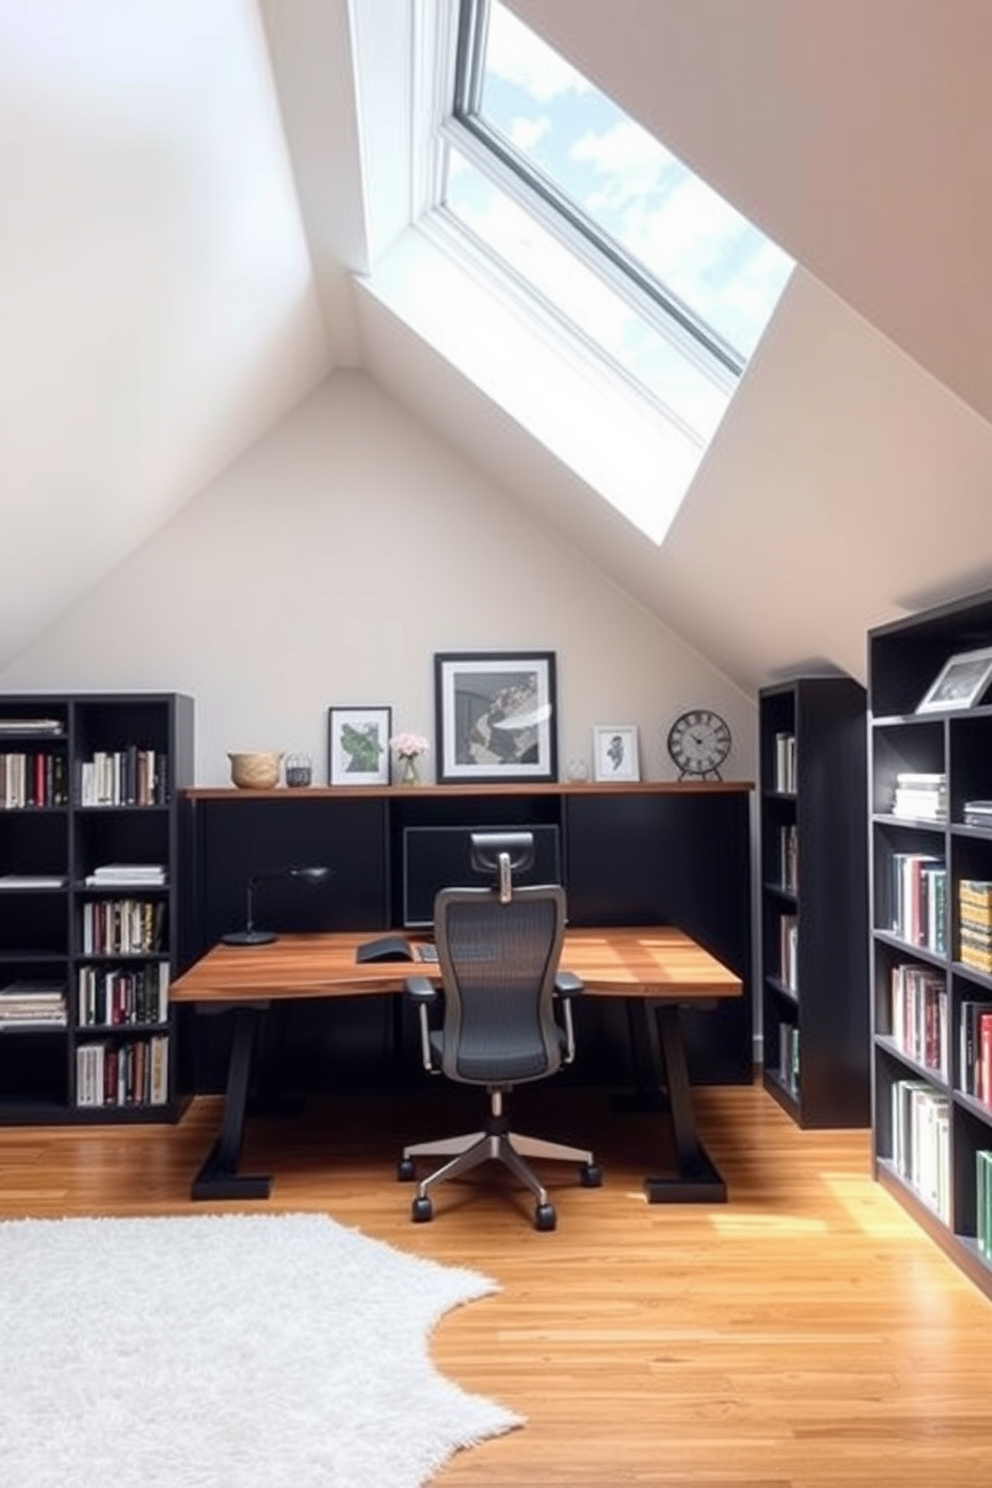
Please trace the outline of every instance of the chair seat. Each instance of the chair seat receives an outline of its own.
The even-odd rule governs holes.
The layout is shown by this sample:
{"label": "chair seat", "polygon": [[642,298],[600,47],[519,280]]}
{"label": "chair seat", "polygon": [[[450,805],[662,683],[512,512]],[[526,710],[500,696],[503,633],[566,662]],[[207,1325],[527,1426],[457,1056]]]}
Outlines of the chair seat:
{"label": "chair seat", "polygon": [[[525,1082],[542,1078],[549,1072],[548,1062],[542,1049],[535,1049],[533,1039],[527,1037],[514,1049],[512,1035],[505,1029],[500,1029],[494,1048],[481,1040],[473,1041],[475,1047],[469,1047],[464,1039],[459,1045],[457,1058],[458,1074],[469,1083],[492,1084]],[[433,1063],[438,1070],[442,1068],[445,1043],[444,1034],[441,1030],[430,1033],[430,1044]],[[566,1047],[565,1034],[558,1030],[558,1037],[563,1055]]]}

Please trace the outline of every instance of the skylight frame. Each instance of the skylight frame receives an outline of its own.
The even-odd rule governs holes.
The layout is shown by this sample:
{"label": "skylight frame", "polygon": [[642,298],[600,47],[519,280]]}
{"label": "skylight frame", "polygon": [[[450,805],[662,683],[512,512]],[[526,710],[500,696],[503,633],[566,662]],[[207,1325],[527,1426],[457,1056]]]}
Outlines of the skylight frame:
{"label": "skylight frame", "polygon": [[503,191],[563,241],[662,334],[667,336],[723,389],[732,392],[747,366],[747,358],[691,309],[674,292],[655,277],[485,120],[480,111],[490,0],[457,0],[458,12],[450,114],[441,121],[440,134],[464,154]]}

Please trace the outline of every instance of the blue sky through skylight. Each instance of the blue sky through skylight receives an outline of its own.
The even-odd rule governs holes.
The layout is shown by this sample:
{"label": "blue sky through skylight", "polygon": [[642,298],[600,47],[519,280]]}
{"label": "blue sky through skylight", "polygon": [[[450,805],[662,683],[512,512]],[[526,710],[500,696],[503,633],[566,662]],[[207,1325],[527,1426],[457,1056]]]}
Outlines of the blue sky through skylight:
{"label": "blue sky through skylight", "polygon": [[491,0],[480,115],[627,252],[746,361],[757,344],[792,270],[792,260],[503,6]]}

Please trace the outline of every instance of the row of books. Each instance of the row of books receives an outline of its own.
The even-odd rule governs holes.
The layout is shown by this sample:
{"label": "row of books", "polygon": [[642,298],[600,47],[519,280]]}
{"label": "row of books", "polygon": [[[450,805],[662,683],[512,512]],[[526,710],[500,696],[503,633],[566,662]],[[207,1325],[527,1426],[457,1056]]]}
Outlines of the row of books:
{"label": "row of books", "polygon": [[800,1056],[799,1031],[797,1025],[782,1021],[779,1025],[778,1076],[782,1083],[793,1096],[799,1098]]}
{"label": "row of books", "polygon": [[976,1153],[976,1240],[980,1253],[988,1259],[992,1259],[992,1151],[979,1149]]}
{"label": "row of books", "polygon": [[92,757],[82,762],[80,769],[80,805],[85,806],[145,806],[166,804],[168,799],[167,757],[163,752],[131,746],[115,751],[96,751]]}
{"label": "row of books", "polygon": [[946,1080],[949,1076],[948,997],[944,976],[930,967],[911,963],[901,963],[892,967],[890,980],[891,1000],[891,1035],[898,1047],[918,1063],[935,1072]]}
{"label": "row of books", "polygon": [[779,920],[779,973],[782,984],[790,991],[798,994],[798,916],[794,914],[782,914]]}
{"label": "row of books", "polygon": [[112,1026],[165,1023],[168,1018],[168,996],[170,970],[168,962],[159,960],[135,969],[116,968],[104,970],[93,966],[79,968],[77,1016],[80,1026]]}
{"label": "row of books", "polygon": [[76,1052],[76,1105],[81,1108],[165,1105],[168,1095],[168,1034],[125,1041],[95,1041],[79,1045]]}
{"label": "row of books", "polygon": [[962,878],[958,886],[959,932],[959,958],[961,962],[987,974],[992,974],[992,881]]}
{"label": "row of books", "polygon": [[54,807],[68,805],[69,785],[67,761],[63,752],[51,751],[31,752],[0,752],[0,809],[24,809],[30,807]]}
{"label": "row of books", "polygon": [[798,827],[793,823],[779,827],[779,883],[786,892],[798,895]]}
{"label": "row of books", "polygon": [[795,793],[797,787],[796,756],[796,738],[794,733],[784,731],[776,733],[774,741],[774,788],[777,792],[788,793]]}
{"label": "row of books", "polygon": [[165,922],[165,903],[129,898],[109,900],[95,900],[82,905],[82,950],[85,955],[138,955],[155,953],[162,948]]}
{"label": "row of books", "polygon": [[892,854],[890,866],[891,931],[908,945],[920,946],[938,954],[945,954],[947,949],[947,873],[944,861],[936,855],[916,852],[898,852]]}
{"label": "row of books", "polygon": [[904,1079],[893,1082],[891,1089],[892,1158],[896,1171],[946,1224],[950,1224],[949,1098],[922,1080]]}
{"label": "row of books", "polygon": [[959,1080],[962,1091],[992,1106],[992,1002],[967,999],[961,1002],[959,1030]]}
{"label": "row of books", "polygon": [[67,1019],[66,985],[64,981],[38,978],[25,978],[12,981],[0,988],[0,1030],[25,1029],[65,1026]]}

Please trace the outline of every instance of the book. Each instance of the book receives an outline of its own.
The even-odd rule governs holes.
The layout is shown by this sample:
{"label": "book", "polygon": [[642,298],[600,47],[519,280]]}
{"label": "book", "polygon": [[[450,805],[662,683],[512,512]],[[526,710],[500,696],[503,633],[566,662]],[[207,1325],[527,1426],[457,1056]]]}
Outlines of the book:
{"label": "book", "polygon": [[58,735],[64,733],[64,725],[60,720],[45,718],[15,718],[5,717],[0,719],[0,735],[11,734],[27,734]]}
{"label": "book", "polygon": [[57,875],[8,873],[0,876],[0,891],[14,889],[44,889],[65,887],[67,880],[65,876]]}

